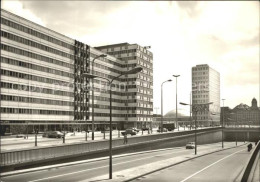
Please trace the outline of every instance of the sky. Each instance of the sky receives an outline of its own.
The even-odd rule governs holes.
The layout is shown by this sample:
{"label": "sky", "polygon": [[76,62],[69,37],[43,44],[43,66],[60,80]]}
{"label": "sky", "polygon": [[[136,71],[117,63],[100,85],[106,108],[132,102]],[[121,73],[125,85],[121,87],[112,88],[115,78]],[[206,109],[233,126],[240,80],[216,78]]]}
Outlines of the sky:
{"label": "sky", "polygon": [[[219,1],[58,1],[29,1],[1,0],[2,8],[67,36],[83,42],[93,47],[104,45],[127,42],[131,44],[137,43],[142,46],[151,46],[150,51],[153,52],[154,98],[154,114],[160,114],[161,104],[161,83],[169,79],[174,81],[164,84],[163,89],[164,114],[176,108],[176,82],[173,76],[177,74],[181,75],[178,79],[178,102],[184,102],[189,103],[191,87],[191,68],[199,64],[207,64],[220,73],[221,93],[220,92],[221,99],[226,99],[224,105],[232,108],[241,103],[251,106],[251,100],[255,97],[258,101],[258,105],[260,108],[260,96],[259,79],[260,75],[259,54],[259,17],[259,1]],[[189,107],[178,105],[178,111],[185,114],[189,114]]]}

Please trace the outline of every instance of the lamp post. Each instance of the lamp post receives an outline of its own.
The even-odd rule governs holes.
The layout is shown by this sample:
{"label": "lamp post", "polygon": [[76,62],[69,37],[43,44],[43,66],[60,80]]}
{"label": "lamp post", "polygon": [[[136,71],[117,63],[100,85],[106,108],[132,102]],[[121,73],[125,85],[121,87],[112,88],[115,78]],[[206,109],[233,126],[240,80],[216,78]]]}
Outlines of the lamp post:
{"label": "lamp post", "polygon": [[192,116],[191,118],[192,110],[192,98],[191,98],[192,96],[192,92],[190,92],[190,131],[192,128]]}
{"label": "lamp post", "polygon": [[224,130],[223,132],[224,128],[223,130],[224,126],[224,103],[225,99],[222,99],[223,103],[223,109],[222,116],[223,114],[222,119],[223,117],[222,124],[222,148],[224,148]]}
{"label": "lamp post", "polygon": [[100,78],[105,80],[108,81],[109,85],[109,89],[110,107],[110,119],[109,123],[110,129],[109,149],[109,179],[112,179],[112,91],[111,93],[112,85],[113,81],[123,75],[130,74],[135,74],[143,70],[142,69],[141,67],[136,67],[131,70],[124,72],[116,77],[110,80],[106,78],[87,73],[83,73],[83,76],[87,78],[93,79],[96,78]]}
{"label": "lamp post", "polygon": [[172,76],[176,78],[176,123],[178,126],[178,132],[179,130],[178,118],[178,114],[177,101],[177,78],[181,75],[174,75]]}
{"label": "lamp post", "polygon": [[[92,79],[92,140],[94,140],[94,79]],[[92,69],[91,73],[94,74],[94,61],[99,58],[102,57],[103,57],[103,58],[107,56],[108,55],[102,54],[97,56],[93,59],[92,64]],[[87,131],[86,134],[87,136]],[[86,138],[87,140],[87,137]]]}
{"label": "lamp post", "polygon": [[37,146],[37,139],[38,129],[35,129],[35,146]]}
{"label": "lamp post", "polygon": [[[210,103],[200,104],[195,104],[191,105],[192,108],[192,113],[196,114],[195,115],[195,130],[194,134],[195,140],[194,138],[195,142],[195,156],[197,153],[197,114],[200,110],[201,111],[209,110],[209,105],[214,103],[212,102],[208,102]],[[180,102],[181,105],[189,105],[191,104],[188,104]]]}
{"label": "lamp post", "polygon": [[171,82],[173,80],[170,79],[166,81],[164,81],[161,85],[161,134],[163,131],[163,84],[167,82]]}

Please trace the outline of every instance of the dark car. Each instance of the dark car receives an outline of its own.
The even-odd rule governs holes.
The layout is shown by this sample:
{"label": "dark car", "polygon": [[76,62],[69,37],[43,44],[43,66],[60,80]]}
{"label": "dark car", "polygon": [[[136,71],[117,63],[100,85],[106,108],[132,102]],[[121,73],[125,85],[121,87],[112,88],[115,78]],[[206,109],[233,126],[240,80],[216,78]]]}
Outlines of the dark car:
{"label": "dark car", "polygon": [[[163,127],[163,132],[168,132],[168,129],[164,128]],[[161,132],[161,128],[160,127],[157,131],[157,132]]]}
{"label": "dark car", "polygon": [[143,127],[142,130],[144,131],[148,131],[149,129],[149,127]]}
{"label": "dark car", "polygon": [[50,132],[51,131],[47,131],[43,133],[42,136],[43,137],[48,137],[48,136]]}
{"label": "dark car", "polygon": [[135,131],[136,131],[137,134],[140,130],[136,128],[130,128]]}
{"label": "dark car", "polygon": [[46,137],[53,138],[62,138],[64,134],[58,131],[53,131],[51,132],[50,132],[46,135],[49,135]]}

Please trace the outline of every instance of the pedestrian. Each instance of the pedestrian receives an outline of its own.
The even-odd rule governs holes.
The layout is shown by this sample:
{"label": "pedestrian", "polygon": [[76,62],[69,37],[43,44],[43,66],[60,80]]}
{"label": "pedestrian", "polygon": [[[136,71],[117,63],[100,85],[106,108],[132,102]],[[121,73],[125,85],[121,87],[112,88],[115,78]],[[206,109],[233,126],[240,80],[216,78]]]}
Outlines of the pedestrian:
{"label": "pedestrian", "polygon": [[127,142],[127,134],[125,132],[124,137],[124,144],[127,144],[128,140]]}

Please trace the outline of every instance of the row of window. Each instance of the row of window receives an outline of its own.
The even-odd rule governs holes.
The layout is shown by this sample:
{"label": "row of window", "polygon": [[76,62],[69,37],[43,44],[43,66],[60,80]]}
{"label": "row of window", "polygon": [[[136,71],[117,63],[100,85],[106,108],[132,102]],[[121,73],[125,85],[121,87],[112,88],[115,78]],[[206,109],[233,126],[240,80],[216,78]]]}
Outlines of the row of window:
{"label": "row of window", "polygon": [[28,46],[28,45],[32,47],[40,49],[44,51],[52,53],[56,55],[59,55],[63,57],[69,58],[73,60],[74,60],[74,56],[69,54],[53,48],[38,43],[21,37],[11,34],[7,32],[1,31],[1,36],[7,38],[7,39],[12,40],[16,42],[21,43]]}
{"label": "row of window", "polygon": [[[125,100],[117,99],[112,98],[112,102],[123,103],[136,103],[136,99],[129,99],[127,100],[123,99]],[[95,96],[94,95],[94,100],[105,101],[109,102],[110,100],[111,99],[107,97]]]}
{"label": "row of window", "polygon": [[[122,107],[112,106],[112,109],[115,110],[136,110],[136,107]],[[111,107],[107,105],[102,105],[94,104],[94,108],[104,109],[108,109]]]}
{"label": "row of window", "polygon": [[9,52],[17,54],[31,58],[46,62],[48,63],[57,64],[57,65],[69,68],[74,68],[74,64],[71,64],[63,62],[58,60],[52,59],[52,58],[33,53],[25,50],[20,49],[5,45],[6,44],[1,44],[1,49]]}
{"label": "row of window", "polygon": [[43,104],[54,105],[69,106],[73,106],[74,104],[73,102],[63,101],[54,100],[44,99],[37,98],[23,97],[19,96],[5,95],[1,95],[1,100],[4,101],[8,101],[23,102],[28,103]]}
{"label": "row of window", "polygon": [[208,67],[193,67],[192,70],[196,71],[207,70],[208,70]]}
{"label": "row of window", "polygon": [[50,89],[44,88],[39,87],[31,86],[24,85],[11,83],[1,82],[1,88],[14,89],[14,90],[35,92],[40,93],[55,95],[66,96],[73,97],[74,95],[74,93],[70,92],[68,92],[57,90]]}
{"label": "row of window", "polygon": [[35,70],[49,73],[59,75],[64,77],[68,77],[72,78],[74,77],[73,74],[62,71],[57,70],[33,64],[20,61],[8,58],[2,57],[1,58],[1,62],[4,63],[5,63],[13,65],[22,67],[27,68],[29,68]]}
{"label": "row of window", "polygon": [[1,107],[1,113],[8,113],[12,114],[10,113],[17,114],[32,114],[49,115],[69,115],[73,116],[74,112],[72,111],[64,111],[48,110],[44,110],[32,109],[16,108],[7,108]]}
{"label": "row of window", "polygon": [[27,74],[15,72],[14,71],[10,71],[2,69],[1,70],[1,75],[10,76],[10,77],[14,77],[22,79],[30,80],[40,82],[58,85],[66,85],[70,87],[73,87],[73,84],[68,83],[70,82],[59,81],[61,80],[56,80],[48,78],[41,77]]}
{"label": "row of window", "polygon": [[114,51],[112,49],[112,52],[108,52],[108,54],[113,55],[122,54],[131,53],[135,53],[136,51],[136,49],[128,49],[128,50]]}
{"label": "row of window", "polygon": [[50,42],[55,44],[69,49],[74,50],[74,46],[64,42],[57,39],[44,34],[27,27],[24,26],[11,21],[4,18],[1,18],[1,23],[5,25],[13,28],[23,32],[27,33],[31,35]]}

